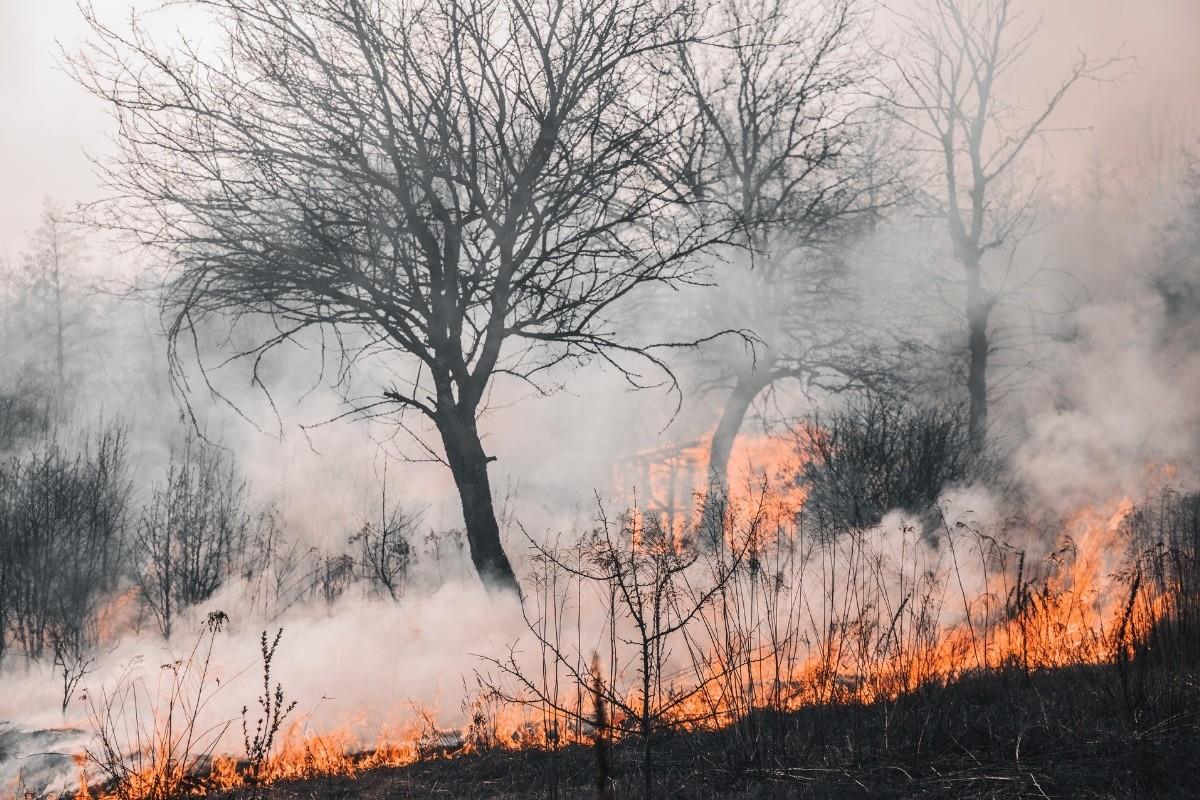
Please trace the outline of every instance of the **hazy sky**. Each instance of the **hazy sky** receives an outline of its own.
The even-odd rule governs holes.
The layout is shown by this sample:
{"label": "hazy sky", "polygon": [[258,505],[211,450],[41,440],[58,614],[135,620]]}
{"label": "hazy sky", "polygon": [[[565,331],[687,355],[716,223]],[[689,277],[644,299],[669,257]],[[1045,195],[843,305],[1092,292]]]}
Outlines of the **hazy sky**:
{"label": "hazy sky", "polygon": [[[73,50],[86,32],[74,0],[0,0],[0,254],[12,256],[22,248],[26,234],[36,225],[42,196],[50,195],[65,205],[97,195],[97,187],[84,151],[104,152],[112,126],[102,107],[77,87],[58,65],[56,39]],[[1168,105],[1177,117],[1193,119],[1200,81],[1200,60],[1195,43],[1200,37],[1200,0],[1023,0],[1029,16],[1044,18],[1044,32],[1030,60],[1025,90],[1033,103],[1079,47],[1098,58],[1120,52],[1137,58],[1136,70],[1116,86],[1083,86],[1067,104],[1059,123],[1093,128],[1093,134],[1069,136],[1056,144],[1054,164],[1059,180],[1077,173],[1091,161],[1097,143],[1120,150],[1136,139],[1147,115],[1161,113]],[[130,6],[130,0],[94,0],[104,18],[119,20]]]}
{"label": "hazy sky", "polygon": [[[102,146],[109,121],[101,106],[79,89],[56,65],[56,36],[65,44],[78,42],[85,30],[73,0],[0,0],[0,254],[12,255],[22,247],[26,233],[36,225],[42,197],[49,194],[65,204],[95,194],[95,181],[82,149]],[[100,4],[118,11],[125,3],[115,0]]]}

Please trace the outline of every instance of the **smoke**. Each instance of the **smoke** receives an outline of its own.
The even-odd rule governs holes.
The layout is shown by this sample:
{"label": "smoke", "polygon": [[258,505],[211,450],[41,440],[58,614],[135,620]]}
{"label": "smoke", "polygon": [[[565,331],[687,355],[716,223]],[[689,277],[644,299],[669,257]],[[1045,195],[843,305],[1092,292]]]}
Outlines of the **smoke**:
{"label": "smoke", "polygon": [[1062,405],[1033,415],[1028,422],[1028,438],[1015,450],[1014,464],[1027,485],[1037,491],[1039,501],[1064,510],[1099,497],[1127,494],[1140,497],[1165,483],[1194,485],[1194,461],[1197,450],[1198,419],[1195,404],[1190,399],[1200,387],[1200,360],[1193,351],[1180,359],[1170,346],[1165,347],[1163,303],[1156,297],[1143,297],[1140,303],[1109,302],[1093,304],[1079,313],[1080,341],[1075,357],[1059,376],[1065,390]]}
{"label": "smoke", "polygon": [[[1013,458],[1034,484],[1058,486],[1090,452],[1108,452],[1107,462],[1124,462],[1122,454],[1178,461],[1187,438],[1168,434],[1187,407],[1172,407],[1171,380],[1190,387],[1188,374],[1159,363],[1164,308],[1141,279],[1151,248],[1134,238],[1127,210],[1108,205],[1068,219],[1074,230],[1021,256],[1032,265],[1051,259],[1086,287],[1090,297],[1074,316],[1081,334],[1069,347],[1044,348],[1059,361],[1035,383],[1056,385],[1057,397],[1018,395],[1007,401],[1017,417],[1013,438],[1033,437]],[[1197,57],[1190,43],[1197,8],[1184,0],[1172,0],[1142,14],[1115,0],[1096,7],[1080,0],[1025,10],[1030,23],[1041,18],[1042,32],[1013,80],[1014,103],[1035,105],[1077,47],[1099,59],[1120,54],[1133,57],[1116,82],[1081,85],[1067,100],[1054,126],[1068,131],[1047,137],[1042,146],[1050,190],[1059,210],[1084,206],[1094,191],[1171,193],[1179,173],[1175,162],[1160,164],[1147,176],[1147,152],[1180,151],[1193,128],[1196,87],[1187,78]],[[546,399],[522,385],[498,386],[483,423],[496,484],[520,498],[518,518],[531,530],[555,529],[587,518],[593,489],[607,495],[615,461],[639,450],[695,437],[712,428],[722,399],[718,393],[701,394],[682,354],[676,354],[687,397],[679,417],[660,392],[631,393],[618,376],[594,368],[556,378],[563,390]],[[311,352],[293,352],[277,361],[271,387],[283,419],[284,441],[260,433],[227,409],[216,408],[201,387],[191,399],[214,438],[237,454],[240,466],[262,498],[274,499],[306,544],[335,541],[373,509],[385,462],[397,454],[419,458],[428,456],[383,421],[372,426],[349,420],[302,432],[298,426],[334,417],[346,408],[327,390],[306,394],[314,374]],[[32,74],[36,80],[0,80],[0,103],[9,108],[36,106],[44,114],[70,114],[72,125],[22,113],[5,129],[25,143],[0,149],[0,158],[14,159],[0,217],[14,222],[0,233],[10,254],[22,249],[23,232],[32,229],[42,194],[85,200],[95,195],[94,179],[84,161],[61,161],[66,151],[103,153],[109,124],[99,111],[79,125],[79,109],[92,101],[54,67],[54,37],[73,50],[84,30],[70,2],[4,8],[5,58],[22,60],[2,75]],[[104,366],[110,377],[91,392],[85,416],[96,408],[156,428],[144,444],[141,462],[147,477],[157,473],[178,433],[178,412],[166,381],[154,312],[120,303],[104,314],[110,328],[90,348],[88,370]],[[940,306],[929,283],[908,289],[931,256],[924,235],[910,236],[893,225],[865,244],[868,293],[863,311],[883,328],[919,327],[923,338],[956,343],[961,331],[953,309]],[[450,483],[440,464],[406,463],[387,467],[392,496],[428,508],[428,525],[453,527],[458,512]],[[241,374],[219,385],[267,433],[277,433],[273,412]],[[89,265],[97,273],[126,272],[129,259],[97,241]],[[1116,393],[1093,386],[1108,363],[1120,363],[1131,378]],[[1119,235],[1107,235],[1104,254],[1064,252],[1112,231],[1114,220],[1121,222]],[[662,320],[630,318],[650,339],[671,339]],[[670,302],[710,315],[702,293],[671,294]],[[809,398],[784,393],[782,412],[792,416],[812,408]],[[97,6],[103,18],[119,19],[128,3],[115,1]],[[144,404],[127,397],[129,386],[155,387]],[[881,12],[874,19],[886,41],[895,16]],[[375,391],[385,374],[360,376],[358,386]],[[1147,416],[1163,420],[1155,432],[1138,429]],[[714,265],[714,276],[735,275],[738,265]],[[741,348],[729,339],[724,346],[730,359],[741,359]],[[157,14],[163,35],[172,33],[169,15]],[[73,146],[44,134],[79,137]],[[49,172],[57,176],[50,186],[37,184]],[[1064,460],[1052,470],[1044,463],[1053,456]],[[41,101],[31,105],[26,93],[37,90]],[[1116,331],[1132,325],[1130,342]]]}
{"label": "smoke", "polygon": [[1055,232],[1044,239],[1044,253],[1057,269],[1070,274],[1087,290],[1061,329],[1069,335],[1045,345],[1048,391],[1040,394],[1028,391],[1013,400],[1013,414],[1020,418],[1021,432],[1012,457],[1014,468],[1043,504],[1061,511],[1105,497],[1127,494],[1138,497],[1167,485],[1196,485],[1196,456],[1200,449],[1200,410],[1191,400],[1200,384],[1200,354],[1193,345],[1200,317],[1191,299],[1196,291],[1195,220],[1200,212],[1195,182],[1196,140],[1177,115],[1161,107],[1141,123],[1146,138],[1133,143],[1101,139],[1092,152],[1093,171],[1072,197],[1060,197],[1054,210]]}
{"label": "smoke", "polygon": [[[1087,85],[1065,107],[1061,127],[1075,129],[1044,144],[1055,157],[1042,217],[1046,227],[1019,254],[1024,266],[1067,274],[1035,289],[1033,301],[1056,301],[1066,286],[1083,287],[1052,325],[1056,334],[1024,346],[1021,363],[1036,364],[997,404],[997,436],[1007,447],[1008,467],[1037,511],[1061,518],[1079,507],[1128,495],[1137,499],[1165,485],[1195,486],[1200,437],[1200,355],[1196,309],[1174,307],[1164,284],[1195,285],[1196,260],[1165,260],[1160,243],[1179,208],[1195,114],[1195,51],[1188,46],[1199,23],[1196,4],[1178,0],[1147,13],[1115,0],[1102,7],[1080,0],[1048,8],[1043,42],[1050,51],[1076,44],[1093,51],[1137,55],[1138,63],[1118,85]],[[524,629],[516,607],[485,594],[458,551],[455,564],[435,563],[427,551],[415,566],[414,589],[399,602],[349,593],[330,604],[306,599],[276,618],[242,613],[244,585],[230,582],[166,643],[149,631],[123,637],[102,654],[87,681],[89,697],[131,668],[148,677],[190,645],[205,613],[218,608],[230,614],[231,624],[216,640],[223,690],[210,710],[213,721],[237,720],[256,692],[260,631],[285,628],[274,675],[301,705],[296,713],[314,731],[350,727],[369,740],[386,723],[412,717],[413,703],[430,710],[438,720],[457,721],[464,687],[480,664],[476,654],[500,654]],[[462,521],[448,471],[391,420],[334,419],[347,410],[341,394],[320,382],[313,349],[283,349],[267,366],[273,406],[243,372],[224,373],[216,383],[231,404],[215,403],[195,374],[189,400],[207,434],[234,455],[259,505],[275,504],[289,535],[303,548],[340,553],[352,533],[377,514],[383,497],[421,511],[421,531],[458,528]],[[697,378],[681,352],[676,360],[685,392],[681,413],[663,389],[634,391],[613,371],[591,368],[550,378],[548,398],[516,382],[497,384],[481,423],[499,503],[507,507],[507,548],[519,556],[527,551],[525,532],[537,539],[584,531],[594,524],[595,493],[615,505],[614,465],[640,451],[693,439],[715,426],[722,395],[697,391]],[[88,378],[76,416],[85,422],[101,414],[126,421],[138,436],[135,484],[142,498],[162,473],[185,428],[170,386],[155,311],[135,300],[109,300],[95,310],[99,324],[79,368]],[[925,220],[901,219],[861,241],[854,267],[865,294],[859,311],[872,325],[943,345],[961,346],[961,318],[927,278],[929,264],[946,258]],[[18,720],[23,728],[87,729],[78,701],[65,719],[57,711],[62,695],[49,666],[6,664],[0,676],[0,720]],[[0,169],[22,184],[0,195],[1,245],[16,252],[31,196],[90,197],[85,165],[68,160],[62,172]],[[949,522],[993,527],[1005,517],[1004,499],[979,487],[956,487],[942,498]],[[670,295],[674,315],[630,314],[627,324],[648,339],[670,339],[676,318],[713,318],[702,290]],[[37,127],[35,164],[77,148],[62,125],[31,117],[9,131]],[[784,419],[840,402],[839,397],[782,392],[759,410]],[[1020,92],[1036,100],[1055,58],[1038,50]],[[7,63],[0,71],[0,104],[8,108],[31,105]],[[365,392],[379,390],[399,367],[368,364],[353,384]],[[5,21],[35,13],[11,4],[0,7],[4,43],[22,29]],[[125,263],[98,245],[93,268],[123,271]],[[73,114],[78,98],[60,85],[52,108]],[[26,148],[0,141],[0,159],[14,159]],[[894,514],[879,527],[893,536],[907,524]],[[67,733],[59,748],[78,749],[87,736]],[[414,418],[410,428],[430,442],[430,427]],[[729,361],[744,357],[739,345],[724,344]],[[0,47],[12,59],[29,50]]]}
{"label": "smoke", "polygon": [[[499,653],[519,635],[522,625],[516,601],[487,596],[477,581],[449,581],[429,593],[410,595],[401,603],[349,593],[332,604],[313,603],[269,620],[244,612],[247,587],[233,583],[181,620],[170,642],[147,630],[140,635],[125,635],[104,649],[67,712],[60,715],[61,693],[56,674],[46,663],[6,669],[0,719],[18,721],[0,761],[0,782],[15,786],[18,770],[27,785],[37,785],[39,776],[27,760],[50,736],[64,757],[94,745],[91,733],[98,720],[91,712],[122,687],[137,686],[140,703],[117,703],[114,721],[132,731],[137,724],[150,727],[155,710],[163,718],[170,699],[171,669],[191,669],[184,686],[190,701],[200,687],[200,663],[208,654],[204,622],[210,612],[225,610],[230,619],[212,639],[212,664],[203,688],[206,700],[194,730],[222,732],[217,753],[240,752],[242,708],[249,705],[251,729],[262,684],[260,634],[284,631],[270,674],[298,704],[287,724],[307,733],[339,732],[365,748],[398,723],[426,718],[450,724],[460,720],[465,689],[479,663],[478,655]],[[64,785],[74,779],[74,769],[66,757],[49,764],[45,777]]]}

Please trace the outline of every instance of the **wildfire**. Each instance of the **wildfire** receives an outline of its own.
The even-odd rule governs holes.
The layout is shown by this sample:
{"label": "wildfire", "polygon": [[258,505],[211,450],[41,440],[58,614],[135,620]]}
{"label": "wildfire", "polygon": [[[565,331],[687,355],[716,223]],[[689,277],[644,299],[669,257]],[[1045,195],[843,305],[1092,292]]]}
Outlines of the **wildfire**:
{"label": "wildfire", "polygon": [[[818,593],[830,598],[823,608],[829,624],[808,632],[809,651],[781,667],[775,642],[762,643],[746,659],[751,690],[747,706],[793,710],[808,705],[832,702],[873,702],[895,698],[931,682],[948,682],[972,672],[1011,666],[1030,671],[1109,661],[1120,644],[1113,635],[1131,613],[1134,598],[1117,570],[1128,549],[1121,526],[1134,504],[1129,498],[1079,511],[1066,520],[1057,547],[1035,566],[1032,556],[960,524],[944,530],[936,548],[924,548],[921,533],[908,527],[900,544],[877,532],[849,536],[828,559],[874,566],[858,569],[865,579],[846,586],[840,595],[821,583]],[[717,706],[708,709],[715,720],[734,718],[742,709]],[[889,578],[890,588],[873,593],[868,584]],[[847,598],[869,596],[869,603]],[[829,613],[840,602],[841,614]],[[945,601],[956,594],[960,603]]]}
{"label": "wildfire", "polygon": [[428,713],[418,712],[423,724],[382,728],[373,743],[365,743],[353,724],[326,732],[312,732],[301,722],[290,724],[277,750],[258,766],[241,759],[226,755],[212,756],[204,775],[182,775],[178,763],[162,758],[155,765],[131,773],[116,787],[97,787],[90,784],[87,757],[80,755],[74,758],[80,772],[76,800],[155,800],[184,793],[196,796],[286,781],[334,777],[352,778],[372,769],[405,767],[421,760],[455,757],[494,748],[556,747],[583,740],[580,727],[564,725],[560,736],[558,723],[538,724],[523,710],[510,707],[488,722],[488,730],[480,730],[480,719],[463,729],[433,727]]}
{"label": "wildfire", "polygon": [[139,596],[137,587],[131,586],[100,607],[96,617],[97,636],[100,643],[106,645],[117,643],[122,633],[133,627],[131,622],[138,613],[138,606]]}
{"label": "wildfire", "polygon": [[[644,514],[652,515],[661,526],[679,536],[696,524],[711,490],[710,453],[713,431],[696,440],[642,451],[620,465],[614,478],[618,496]],[[790,524],[803,506],[808,492],[795,479],[809,458],[804,444],[805,430],[797,428],[782,436],[743,434],[736,438],[731,452],[725,502],[732,507],[762,506],[767,501],[766,511],[777,526]]]}
{"label": "wildfire", "polygon": [[[677,670],[664,678],[666,696],[687,698],[672,704],[663,722],[682,728],[708,728],[731,724],[756,709],[791,711],[810,704],[886,702],[930,684],[950,682],[975,671],[1010,668],[1032,671],[1111,661],[1123,652],[1130,624],[1145,624],[1171,604],[1171,598],[1144,596],[1121,568],[1131,552],[1123,525],[1134,506],[1129,498],[1079,510],[1065,521],[1052,550],[1038,553],[1035,535],[1022,549],[958,521],[944,521],[936,532],[909,524],[805,542],[793,523],[805,497],[790,478],[804,458],[792,441],[749,440],[735,453],[735,461],[753,465],[764,482],[758,500],[770,496],[776,527],[793,524],[790,534],[762,543],[728,588],[691,623],[688,650],[708,637],[709,646],[692,655],[692,670]],[[354,776],[366,770],[498,748],[556,748],[593,740],[592,689],[582,683],[571,702],[498,704],[494,696],[463,707],[469,723],[463,728],[442,727],[418,708],[418,723],[384,730],[367,745],[352,727],[317,734],[298,722],[289,726],[272,754],[258,766],[225,755],[210,759],[208,773],[186,786],[194,793],[321,776]],[[651,471],[650,489],[704,491],[697,465],[704,442],[673,450],[672,460]],[[113,795],[89,789],[82,760],[80,798],[150,800],[162,776],[134,775]],[[636,721],[615,711],[605,733],[617,738],[637,731]],[[637,687],[628,687],[623,708],[638,708]]]}

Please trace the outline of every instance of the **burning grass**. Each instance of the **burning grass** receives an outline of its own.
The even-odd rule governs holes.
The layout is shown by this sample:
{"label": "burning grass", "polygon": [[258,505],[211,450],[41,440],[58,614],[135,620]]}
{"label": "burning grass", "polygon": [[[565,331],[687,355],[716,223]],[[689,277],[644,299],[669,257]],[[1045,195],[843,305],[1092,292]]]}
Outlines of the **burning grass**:
{"label": "burning grass", "polygon": [[[165,717],[154,715],[153,735],[92,756],[107,780],[104,791],[84,788],[81,793],[137,800],[219,791],[259,794],[266,786],[316,781],[369,793],[445,772],[434,763],[449,759],[464,773],[523,764],[556,787],[594,784],[593,745],[612,742],[614,778],[628,794],[708,797],[722,785],[732,797],[750,785],[830,797],[851,787],[892,786],[932,796],[1056,796],[1075,783],[1118,796],[1143,789],[1171,793],[1159,754],[1193,758],[1198,702],[1196,673],[1200,523],[1198,499],[1170,494],[1138,507],[1127,499],[1081,510],[1065,521],[1053,549],[1040,553],[1014,543],[1030,526],[1011,524],[1004,538],[943,507],[934,527],[901,522],[833,537],[810,535],[801,517],[782,527],[765,491],[750,510],[730,503],[723,512],[723,546],[708,549],[638,513],[606,520],[584,541],[536,549],[524,607],[528,632],[505,656],[486,659],[463,709],[467,724],[450,729],[417,710],[411,723],[365,742],[351,731],[314,732],[294,721],[256,759],[228,757],[160,735]],[[538,788],[515,777],[494,787],[496,797]],[[123,773],[104,765],[132,763]]]}

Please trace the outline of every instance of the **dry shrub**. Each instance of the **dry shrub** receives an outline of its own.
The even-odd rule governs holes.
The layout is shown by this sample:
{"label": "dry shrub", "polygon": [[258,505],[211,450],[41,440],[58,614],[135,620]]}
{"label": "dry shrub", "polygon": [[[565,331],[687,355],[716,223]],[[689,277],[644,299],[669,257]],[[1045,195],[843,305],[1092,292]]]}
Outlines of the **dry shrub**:
{"label": "dry shrub", "polygon": [[966,416],[962,408],[947,404],[920,404],[878,394],[855,400],[842,409],[813,419],[802,428],[805,447],[811,456],[798,478],[809,488],[805,511],[824,530],[860,529],[877,525],[885,513],[895,509],[918,513],[932,507],[945,486],[967,479],[972,469]]}
{"label": "dry shrub", "polygon": [[111,690],[101,690],[98,697],[88,697],[88,715],[96,741],[86,752],[87,761],[98,768],[106,788],[116,800],[174,800],[199,788],[200,776],[210,767],[212,754],[230,724],[227,720],[204,726],[204,712],[220,688],[211,675],[214,639],[227,621],[227,615],[220,611],[210,613],[187,656],[162,665],[155,686],[129,672],[122,676]]}
{"label": "dry shrub", "polygon": [[0,659],[13,647],[31,661],[50,656],[62,681],[62,704],[65,711],[83,675],[89,671],[99,634],[98,617],[103,602],[117,586],[130,492],[126,463],[126,431],[109,425],[73,444],[65,435],[45,440],[0,462]]}

